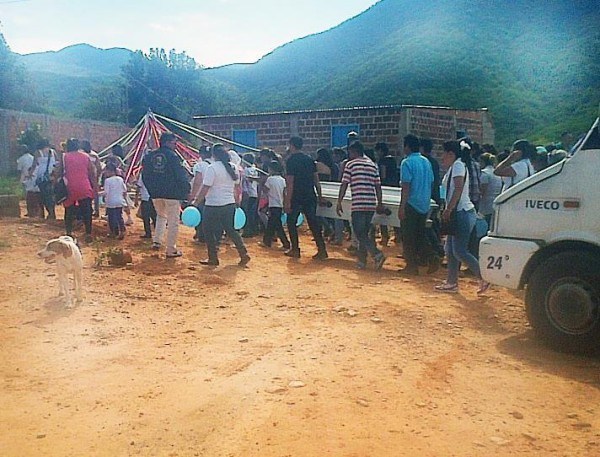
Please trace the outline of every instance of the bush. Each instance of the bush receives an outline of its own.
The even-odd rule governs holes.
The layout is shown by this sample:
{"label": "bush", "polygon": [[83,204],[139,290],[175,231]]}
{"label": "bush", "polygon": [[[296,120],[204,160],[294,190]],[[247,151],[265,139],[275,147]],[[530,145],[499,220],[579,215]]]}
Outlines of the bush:
{"label": "bush", "polygon": [[22,185],[17,177],[0,177],[0,195],[17,195],[21,198],[24,198]]}

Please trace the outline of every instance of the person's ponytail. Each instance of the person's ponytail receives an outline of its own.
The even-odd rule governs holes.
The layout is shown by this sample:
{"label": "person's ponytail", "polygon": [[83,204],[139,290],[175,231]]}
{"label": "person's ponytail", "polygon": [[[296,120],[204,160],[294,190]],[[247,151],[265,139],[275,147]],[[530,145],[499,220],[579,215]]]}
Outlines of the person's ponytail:
{"label": "person's ponytail", "polygon": [[213,147],[213,156],[215,159],[223,164],[228,174],[229,174],[233,181],[238,181],[238,175],[233,167],[230,162],[230,158],[229,154],[225,149],[223,145],[217,142]]}

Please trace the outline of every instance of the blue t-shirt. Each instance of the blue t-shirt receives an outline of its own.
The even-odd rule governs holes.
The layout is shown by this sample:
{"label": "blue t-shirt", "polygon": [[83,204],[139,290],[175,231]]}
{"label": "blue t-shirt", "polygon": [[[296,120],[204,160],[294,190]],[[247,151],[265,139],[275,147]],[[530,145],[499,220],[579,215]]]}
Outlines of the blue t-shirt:
{"label": "blue t-shirt", "polygon": [[[412,208],[421,214],[425,214],[429,212],[433,179],[433,171],[429,160],[418,152],[412,152],[401,162],[401,183],[410,183],[410,190],[407,202]],[[403,195],[402,198],[407,198]]]}

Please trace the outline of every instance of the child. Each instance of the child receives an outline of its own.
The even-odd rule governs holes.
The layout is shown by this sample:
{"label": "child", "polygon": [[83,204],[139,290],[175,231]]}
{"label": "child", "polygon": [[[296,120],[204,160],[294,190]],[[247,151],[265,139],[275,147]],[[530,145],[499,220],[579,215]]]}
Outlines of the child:
{"label": "child", "polygon": [[156,220],[157,214],[149,194],[143,182],[141,174],[137,182],[138,192],[136,195],[136,200],[137,202],[138,193],[141,199],[140,210],[140,215],[143,222],[145,234],[140,236],[140,238],[148,239],[152,238],[152,227],[156,227]]}
{"label": "child", "polygon": [[24,177],[22,181],[26,194],[27,217],[36,218],[40,217],[44,219],[44,208],[39,187],[36,184],[36,177],[30,173]]}
{"label": "child", "polygon": [[123,208],[126,204],[127,189],[122,177],[118,176],[116,167],[112,164],[108,164],[105,169],[104,194],[105,205],[107,209],[108,221],[110,231],[109,236],[117,236],[121,241],[125,235],[125,224],[123,218]]}
{"label": "child", "polygon": [[255,160],[253,153],[248,153],[243,155],[244,167],[242,178],[242,205],[247,217],[247,222],[243,232],[243,237],[252,237],[256,235],[258,231],[258,189],[259,173],[254,164]]}
{"label": "child", "polygon": [[290,243],[282,225],[281,218],[283,210],[283,205],[286,189],[286,180],[281,176],[283,171],[281,164],[276,161],[271,161],[268,168],[270,175],[264,184],[264,188],[267,193],[268,197],[269,215],[266,229],[264,233],[263,240],[259,245],[265,247],[270,247],[275,232],[283,244],[283,250],[290,250]]}

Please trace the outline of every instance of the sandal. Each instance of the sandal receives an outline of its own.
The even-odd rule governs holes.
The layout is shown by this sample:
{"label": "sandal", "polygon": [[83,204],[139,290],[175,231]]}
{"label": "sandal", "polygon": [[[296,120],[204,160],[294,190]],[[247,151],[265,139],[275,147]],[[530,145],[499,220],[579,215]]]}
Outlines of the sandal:
{"label": "sandal", "polygon": [[489,282],[482,280],[481,280],[479,289],[477,291],[477,295],[483,295],[489,289],[491,285]]}

